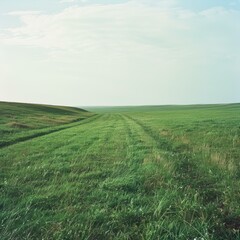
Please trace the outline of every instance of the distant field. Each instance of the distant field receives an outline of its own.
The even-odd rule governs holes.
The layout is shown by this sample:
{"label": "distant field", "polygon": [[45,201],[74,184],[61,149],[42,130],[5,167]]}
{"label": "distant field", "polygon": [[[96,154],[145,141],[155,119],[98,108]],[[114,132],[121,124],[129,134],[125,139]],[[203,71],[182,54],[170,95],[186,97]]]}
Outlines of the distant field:
{"label": "distant field", "polygon": [[90,240],[121,239],[136,239],[217,240],[240,239],[240,104],[216,105],[125,107],[107,108],[87,108],[91,113],[77,108],[58,107],[38,105],[15,104],[0,102],[1,119],[0,126],[1,135],[0,162],[0,239],[86,239]]}

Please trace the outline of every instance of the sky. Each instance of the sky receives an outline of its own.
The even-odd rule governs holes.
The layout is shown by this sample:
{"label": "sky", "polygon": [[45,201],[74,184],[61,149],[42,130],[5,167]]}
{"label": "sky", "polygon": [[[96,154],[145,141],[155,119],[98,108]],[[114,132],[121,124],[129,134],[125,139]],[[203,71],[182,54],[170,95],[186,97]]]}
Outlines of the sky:
{"label": "sky", "polygon": [[119,105],[146,105],[227,103],[240,102],[240,0],[63,0],[0,0],[0,101],[26,102],[76,106]]}

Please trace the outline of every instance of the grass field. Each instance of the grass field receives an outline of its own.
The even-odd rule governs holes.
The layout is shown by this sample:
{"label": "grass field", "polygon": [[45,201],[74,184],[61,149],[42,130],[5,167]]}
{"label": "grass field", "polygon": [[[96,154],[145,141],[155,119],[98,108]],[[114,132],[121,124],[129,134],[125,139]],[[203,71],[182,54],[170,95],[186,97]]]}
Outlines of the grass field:
{"label": "grass field", "polygon": [[2,103],[0,105],[1,116],[0,181],[0,235],[2,240],[17,239],[82,239],[94,240],[117,239],[202,240],[217,240],[240,239],[240,104],[219,105],[126,107],[112,108],[89,108],[89,112],[74,108]]}
{"label": "grass field", "polygon": [[0,147],[10,145],[17,142],[30,139],[34,137],[44,135],[62,129],[67,128],[75,124],[69,124],[71,123],[78,122],[87,118],[94,115],[85,110],[77,108],[68,107],[60,106],[53,106],[34,104],[13,103],[5,102],[0,102],[0,112],[1,116],[0,123],[0,133],[1,137],[0,142]]}

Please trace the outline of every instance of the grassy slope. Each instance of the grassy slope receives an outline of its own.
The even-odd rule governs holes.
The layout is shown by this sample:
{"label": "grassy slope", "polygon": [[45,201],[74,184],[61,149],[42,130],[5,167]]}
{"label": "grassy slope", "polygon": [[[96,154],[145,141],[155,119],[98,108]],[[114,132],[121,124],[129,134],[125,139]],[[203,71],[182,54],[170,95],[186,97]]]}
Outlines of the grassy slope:
{"label": "grassy slope", "polygon": [[146,109],[127,108],[120,113],[105,113],[84,124],[60,131],[1,149],[0,154],[1,183],[0,216],[1,225],[0,232],[1,239],[181,239],[240,239],[239,231],[240,227],[240,203],[239,140],[240,104],[232,105],[168,107],[143,107]]}
{"label": "grassy slope", "polygon": [[8,102],[0,102],[0,135],[1,133],[0,147],[4,146],[37,136],[41,135],[63,128],[63,124],[68,124],[82,120],[94,114],[88,112],[85,110],[77,108],[60,106],[54,106],[35,104],[12,103]]}

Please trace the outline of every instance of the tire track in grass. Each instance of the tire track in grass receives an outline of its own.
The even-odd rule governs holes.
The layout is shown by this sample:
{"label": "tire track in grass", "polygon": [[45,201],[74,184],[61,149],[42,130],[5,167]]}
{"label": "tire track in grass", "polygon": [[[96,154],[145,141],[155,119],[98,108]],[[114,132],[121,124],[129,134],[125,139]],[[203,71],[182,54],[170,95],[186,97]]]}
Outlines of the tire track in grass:
{"label": "tire track in grass", "polygon": [[145,124],[139,120],[134,118],[130,116],[125,114],[124,117],[128,118],[130,120],[140,127],[146,135],[150,136],[155,142],[157,146],[161,149],[168,150],[166,151],[171,151],[172,149],[172,144],[168,141],[160,136],[157,132],[158,131],[155,131],[150,127]]}
{"label": "tire track in grass", "polygon": [[[167,189],[165,189],[166,194],[160,195],[163,199],[159,202],[165,206],[160,212],[163,211],[162,216],[163,223],[166,222],[166,224],[163,224],[161,232],[166,232],[164,233],[168,235],[167,240],[171,235],[171,239],[185,239],[194,236],[205,237],[206,231],[204,226],[198,229],[196,225],[193,224],[198,224],[198,218],[194,220],[194,218],[186,220],[184,216],[179,215],[182,210],[180,206],[174,206],[175,204],[173,200],[167,198],[172,195],[173,198],[175,198],[175,201],[187,201],[191,200],[191,194],[194,195],[194,193],[187,190],[181,189],[181,186],[184,185],[182,179],[178,179],[174,176],[176,172],[180,171],[180,169],[176,169],[176,164],[179,160],[179,155],[176,154],[172,148],[171,143],[155,134],[154,130],[140,121],[130,117],[128,119],[138,125],[142,132],[151,139],[156,148],[159,152],[164,154],[165,161],[170,161],[173,168],[169,169],[173,175],[172,180],[168,183],[169,179],[163,177],[160,181],[160,185],[157,185],[153,188],[163,187],[172,189],[172,193]],[[188,228],[189,228],[188,232],[181,235],[181,231],[176,229],[178,233],[174,233],[173,230],[174,229],[170,230],[173,223],[175,219],[178,219],[175,224],[177,225],[182,222],[183,226],[179,225],[181,230],[186,223]],[[187,212],[191,211],[188,208],[183,211]],[[183,195],[183,191],[185,191],[187,195],[185,196]],[[161,164],[157,167],[166,167]],[[167,174],[162,171],[163,176]],[[154,221],[154,216],[152,220],[151,225]],[[175,208],[180,208],[176,212]],[[176,216],[172,220],[171,216]],[[187,196],[190,198],[189,200],[185,197]],[[157,206],[156,211],[157,212],[159,211]],[[184,176],[185,178],[190,176]],[[156,214],[154,212],[153,216]]]}
{"label": "tire track in grass", "polygon": [[137,140],[139,144],[145,147],[145,157],[142,162],[142,164],[146,164],[148,163],[148,159],[147,159],[149,155],[154,158],[154,161],[150,161],[149,163],[156,163],[156,162],[162,166],[162,167],[166,166],[166,162],[167,163],[164,158],[165,153],[166,155],[166,150],[160,147],[160,145],[156,138],[157,137],[154,137],[150,134],[146,130],[143,126],[132,120],[132,119],[125,115],[123,115],[123,119],[124,117],[130,126],[131,125],[135,127],[135,128],[134,132],[136,136],[135,135],[136,142]]}
{"label": "tire track in grass", "polygon": [[[126,116],[142,128],[144,132],[148,135],[153,139],[154,139],[158,148],[166,151],[167,155],[170,156],[170,160],[178,159],[177,160],[173,162],[176,164],[175,167],[176,174],[175,178],[183,181],[186,178],[196,179],[199,174],[199,169],[196,163],[196,159],[193,158],[190,153],[185,152],[181,152],[178,148],[174,146],[174,143],[165,138],[161,137],[154,129],[140,121],[129,116]],[[197,189],[199,189],[197,185],[193,186]],[[208,179],[205,175],[203,179]]]}
{"label": "tire track in grass", "polygon": [[[159,200],[155,198],[154,194],[149,194],[148,187],[145,182],[152,172],[153,171],[143,168],[143,161],[146,155],[148,155],[151,151],[151,139],[148,135],[144,137],[150,142],[144,142],[138,136],[145,133],[143,131],[138,125],[121,115],[123,123],[123,129],[125,136],[126,134],[125,141],[126,146],[125,153],[125,158],[123,163],[123,167],[121,166],[115,171],[115,175],[105,181],[100,185],[100,189],[106,192],[110,195],[113,195],[112,200],[115,200],[114,193],[117,195],[117,199],[113,203],[109,203],[115,217],[111,221],[112,230],[116,228],[114,222],[119,224],[117,232],[113,230],[112,235],[109,233],[108,237],[105,236],[105,239],[112,239],[118,235],[118,239],[138,239],[144,235],[146,224],[152,221],[155,209],[151,209],[153,202],[158,202]],[[132,228],[134,228],[135,232],[132,232]]]}
{"label": "tire track in grass", "polygon": [[154,139],[158,148],[166,151],[166,153],[170,156],[170,160],[178,159],[175,161],[176,165],[176,172],[180,171],[179,173],[180,175],[175,176],[178,177],[183,177],[183,176],[195,178],[196,171],[199,170],[197,165],[196,163],[196,159],[193,158],[190,153],[185,152],[181,152],[178,148],[174,146],[174,143],[165,138],[164,138],[157,133],[157,129],[156,131],[152,128],[139,120],[133,118],[129,116],[126,116],[140,126],[146,134],[147,134],[153,139]]}
{"label": "tire track in grass", "polygon": [[[104,159],[105,155],[110,156],[107,160],[107,165],[105,171],[108,170],[112,173],[107,177],[98,182],[98,187],[95,189],[90,197],[90,201],[85,202],[92,202],[93,206],[92,205],[93,212],[98,212],[99,218],[93,217],[94,227],[89,234],[89,239],[112,239],[118,235],[123,236],[131,235],[132,234],[130,229],[133,224],[139,222],[133,219],[138,216],[133,213],[129,213],[129,208],[131,207],[133,199],[137,193],[139,182],[136,178],[135,169],[135,164],[139,165],[137,159],[131,157],[137,152],[131,150],[135,145],[128,142],[132,138],[130,130],[127,126],[125,119],[123,119],[121,115],[114,115],[118,120],[109,140],[109,145],[102,148],[102,158]],[[115,152],[113,147],[117,147]],[[106,213],[101,215],[100,212]],[[121,240],[121,237],[116,238]],[[128,223],[126,222],[128,218]]]}
{"label": "tire track in grass", "polygon": [[[123,116],[125,120],[128,134],[129,139],[127,139],[129,151],[126,160],[130,162],[127,170],[122,173],[122,178],[127,179],[130,174],[132,177],[128,184],[121,186],[120,191],[124,191],[127,193],[133,193],[131,204],[127,205],[129,207],[128,222],[138,226],[138,231],[127,236],[131,239],[139,239],[139,236],[146,236],[142,239],[159,239],[159,235],[163,239],[186,239],[186,236],[181,236],[175,233],[170,230],[172,225],[175,220],[174,214],[179,214],[174,212],[172,205],[174,206],[174,200],[167,198],[176,197],[176,191],[173,195],[170,191],[175,191],[177,187],[175,185],[168,177],[169,174],[164,169],[164,165],[161,160],[157,165],[155,162],[144,162],[146,156],[153,157],[152,152],[154,149],[158,154],[162,152],[157,145],[157,143],[153,138],[153,137],[146,133],[143,128],[127,117]],[[197,236],[204,236],[193,226],[191,226],[191,234],[188,236],[193,236],[192,231]],[[148,227],[149,226],[155,226],[155,236]],[[182,226],[179,225],[179,229],[176,231],[181,231]],[[179,192],[177,198],[181,198]],[[182,190],[177,189],[182,193]],[[161,207],[159,203],[163,204]]]}
{"label": "tire track in grass", "polygon": [[91,211],[91,216],[85,220],[86,222],[91,221],[92,230],[89,233],[88,237],[91,239],[114,239],[123,239],[127,237],[136,239],[142,234],[143,228],[141,227],[133,233],[131,229],[136,225],[140,226],[146,218],[145,218],[144,214],[139,208],[138,204],[142,204],[142,206],[146,207],[146,202],[149,203],[148,196],[145,195],[145,191],[142,191],[141,187],[144,181],[141,175],[141,168],[145,149],[144,145],[136,143],[138,134],[137,133],[139,127],[124,118],[120,115],[112,114],[112,118],[116,117],[118,119],[116,123],[111,123],[115,127],[114,131],[109,130],[111,134],[105,143],[106,138],[102,140],[103,146],[99,145],[100,149],[99,158],[106,163],[104,168],[101,167],[105,164],[95,165],[101,171],[111,173],[104,176],[103,178],[93,179],[93,175],[86,179],[88,181],[96,181],[97,184],[92,191],[90,195],[85,197],[83,201],[88,203],[87,211],[86,214]]}
{"label": "tire track in grass", "polygon": [[[170,162],[171,160],[174,165],[174,180],[178,182],[178,184],[182,185],[184,191],[188,192],[189,191],[195,192],[195,196],[203,208],[207,209],[208,218],[209,224],[208,233],[211,239],[221,239],[223,240],[227,238],[236,239],[240,235],[232,228],[228,227],[231,217],[226,216],[226,210],[222,208],[224,200],[224,188],[221,184],[221,176],[215,175],[210,171],[207,170],[205,166],[201,166],[201,159],[193,155],[189,152],[185,152],[180,149],[172,142],[168,139],[164,138],[158,134],[157,130],[155,130],[151,127],[139,120],[127,115],[124,116],[126,117],[134,122],[142,128],[144,132],[154,139],[156,143],[158,148],[165,151],[165,155]],[[236,226],[233,223],[232,226]]]}

